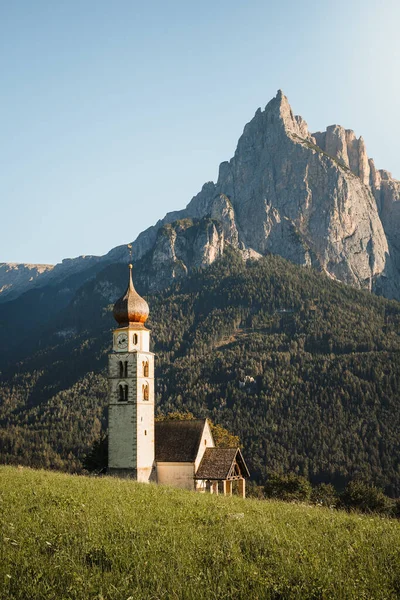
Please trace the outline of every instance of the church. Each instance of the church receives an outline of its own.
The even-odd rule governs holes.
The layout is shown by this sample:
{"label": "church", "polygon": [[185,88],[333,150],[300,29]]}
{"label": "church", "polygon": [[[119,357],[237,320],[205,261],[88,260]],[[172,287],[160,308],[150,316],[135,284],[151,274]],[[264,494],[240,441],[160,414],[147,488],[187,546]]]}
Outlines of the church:
{"label": "church", "polygon": [[132,267],[130,263],[128,286],[123,296],[115,302],[113,313],[118,326],[113,332],[113,348],[109,358],[108,380],[109,384],[108,459],[108,474],[120,477],[131,478],[141,482],[153,482],[200,492],[231,495],[234,487],[240,496],[245,497],[245,479],[250,476],[240,448],[216,448],[209,422],[206,418],[182,421],[173,420],[155,421],[154,355],[150,350],[150,331],[145,325],[149,312],[149,305],[135,290],[132,279]]}

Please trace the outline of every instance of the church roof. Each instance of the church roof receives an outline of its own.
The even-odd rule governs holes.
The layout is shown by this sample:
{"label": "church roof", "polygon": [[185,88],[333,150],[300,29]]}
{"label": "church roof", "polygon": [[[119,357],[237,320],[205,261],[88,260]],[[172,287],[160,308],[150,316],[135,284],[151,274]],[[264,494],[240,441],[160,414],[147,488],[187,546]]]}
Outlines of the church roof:
{"label": "church roof", "polygon": [[197,456],[198,451],[206,421],[206,419],[194,419],[192,420],[171,420],[159,421],[155,423],[155,460],[161,462],[194,462]]}
{"label": "church roof", "polygon": [[127,288],[123,296],[117,300],[114,306],[113,313],[115,319],[121,327],[129,326],[129,323],[144,324],[148,318],[149,312],[149,307],[147,303],[135,290],[132,279],[132,265],[129,263],[129,280]]}
{"label": "church roof", "polygon": [[209,480],[220,480],[233,479],[237,476],[245,477],[249,477],[249,472],[239,448],[207,448],[195,476],[196,479]]}

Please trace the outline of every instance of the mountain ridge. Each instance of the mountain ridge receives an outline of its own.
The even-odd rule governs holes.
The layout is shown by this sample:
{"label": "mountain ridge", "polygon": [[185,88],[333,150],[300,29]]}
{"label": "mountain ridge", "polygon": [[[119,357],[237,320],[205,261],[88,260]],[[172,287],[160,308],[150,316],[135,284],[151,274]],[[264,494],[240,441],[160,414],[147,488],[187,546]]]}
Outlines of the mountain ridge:
{"label": "mountain ridge", "polygon": [[[133,244],[134,254],[139,258],[157,243],[156,231],[177,219],[209,216],[223,223],[225,240],[242,250],[244,248],[262,254],[273,252],[299,264],[316,266],[332,278],[391,297],[399,298],[397,225],[400,221],[400,183],[392,179],[386,171],[377,171],[367,158],[362,137],[358,141],[352,131],[347,129],[347,150],[342,152],[339,142],[345,130],[337,125],[316,136],[331,154],[318,146],[304,119],[294,116],[286,97],[280,91],[263,111],[258,108],[254,117],[245,127],[234,156],[230,161],[221,163],[217,183],[207,182],[184,210],[170,213],[153,227],[140,234]],[[365,163],[368,164],[371,187],[365,183]],[[381,222],[385,222],[390,235],[390,245]],[[381,209],[381,221],[376,197]]]}
{"label": "mountain ridge", "polygon": [[94,265],[101,262],[108,262],[102,257],[91,255],[82,255],[75,258],[66,258],[56,265],[31,263],[18,263],[6,262],[0,263],[0,303],[11,301],[27,291],[48,285],[53,285],[63,281],[72,275],[75,275],[90,268]]}
{"label": "mountain ridge", "polygon": [[[280,89],[276,96],[246,124],[233,157],[220,164],[217,182],[207,182],[182,210],[169,212],[154,225],[139,234],[132,244],[133,258],[138,260],[151,251],[154,277],[151,289],[159,289],[200,266],[207,266],[223,253],[226,244],[232,245],[247,256],[278,254],[298,264],[315,267],[334,279],[393,298],[400,298],[400,184],[386,170],[377,170],[372,159],[368,158],[363,137],[357,138],[353,132],[338,125],[329,126],[325,132],[310,133],[306,122],[301,116],[295,116],[285,95]],[[127,258],[126,246],[117,246],[101,257],[81,257],[64,261],[50,272],[37,276],[33,284],[39,287],[46,283],[57,284],[75,269],[81,271],[95,263],[124,262]],[[0,297],[0,301],[14,298],[33,285],[29,283],[13,291],[11,284]]]}

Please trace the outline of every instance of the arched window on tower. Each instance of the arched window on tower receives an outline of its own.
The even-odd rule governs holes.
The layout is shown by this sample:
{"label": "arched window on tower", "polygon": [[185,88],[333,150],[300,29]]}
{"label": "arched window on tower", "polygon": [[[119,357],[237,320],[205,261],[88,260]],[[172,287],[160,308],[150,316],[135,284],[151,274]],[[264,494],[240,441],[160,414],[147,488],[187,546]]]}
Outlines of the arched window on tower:
{"label": "arched window on tower", "polygon": [[126,384],[119,384],[119,401],[128,401],[128,385]]}
{"label": "arched window on tower", "polygon": [[142,389],[143,400],[149,400],[149,387],[148,383],[144,383],[146,384],[143,384]]}
{"label": "arched window on tower", "polygon": [[128,361],[119,361],[119,377],[122,378],[127,378],[128,376]]}
{"label": "arched window on tower", "polygon": [[149,363],[148,361],[144,361],[142,362],[143,370],[143,376],[145,377],[149,377]]}

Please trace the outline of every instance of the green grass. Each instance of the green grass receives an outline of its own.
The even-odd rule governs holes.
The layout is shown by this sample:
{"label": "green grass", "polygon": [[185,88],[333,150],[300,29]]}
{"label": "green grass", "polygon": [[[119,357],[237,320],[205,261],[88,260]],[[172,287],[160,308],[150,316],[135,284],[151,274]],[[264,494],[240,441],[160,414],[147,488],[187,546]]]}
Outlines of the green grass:
{"label": "green grass", "polygon": [[167,599],[274,599],[295,598],[308,599],[341,598],[373,599],[398,598],[400,594],[400,523],[394,520],[343,513],[326,509],[268,501],[246,500],[197,494],[154,485],[145,485],[109,478],[97,479],[22,468],[0,467],[0,513],[1,517],[0,562],[0,597],[25,600],[44,599],[102,599],[106,600]]}

